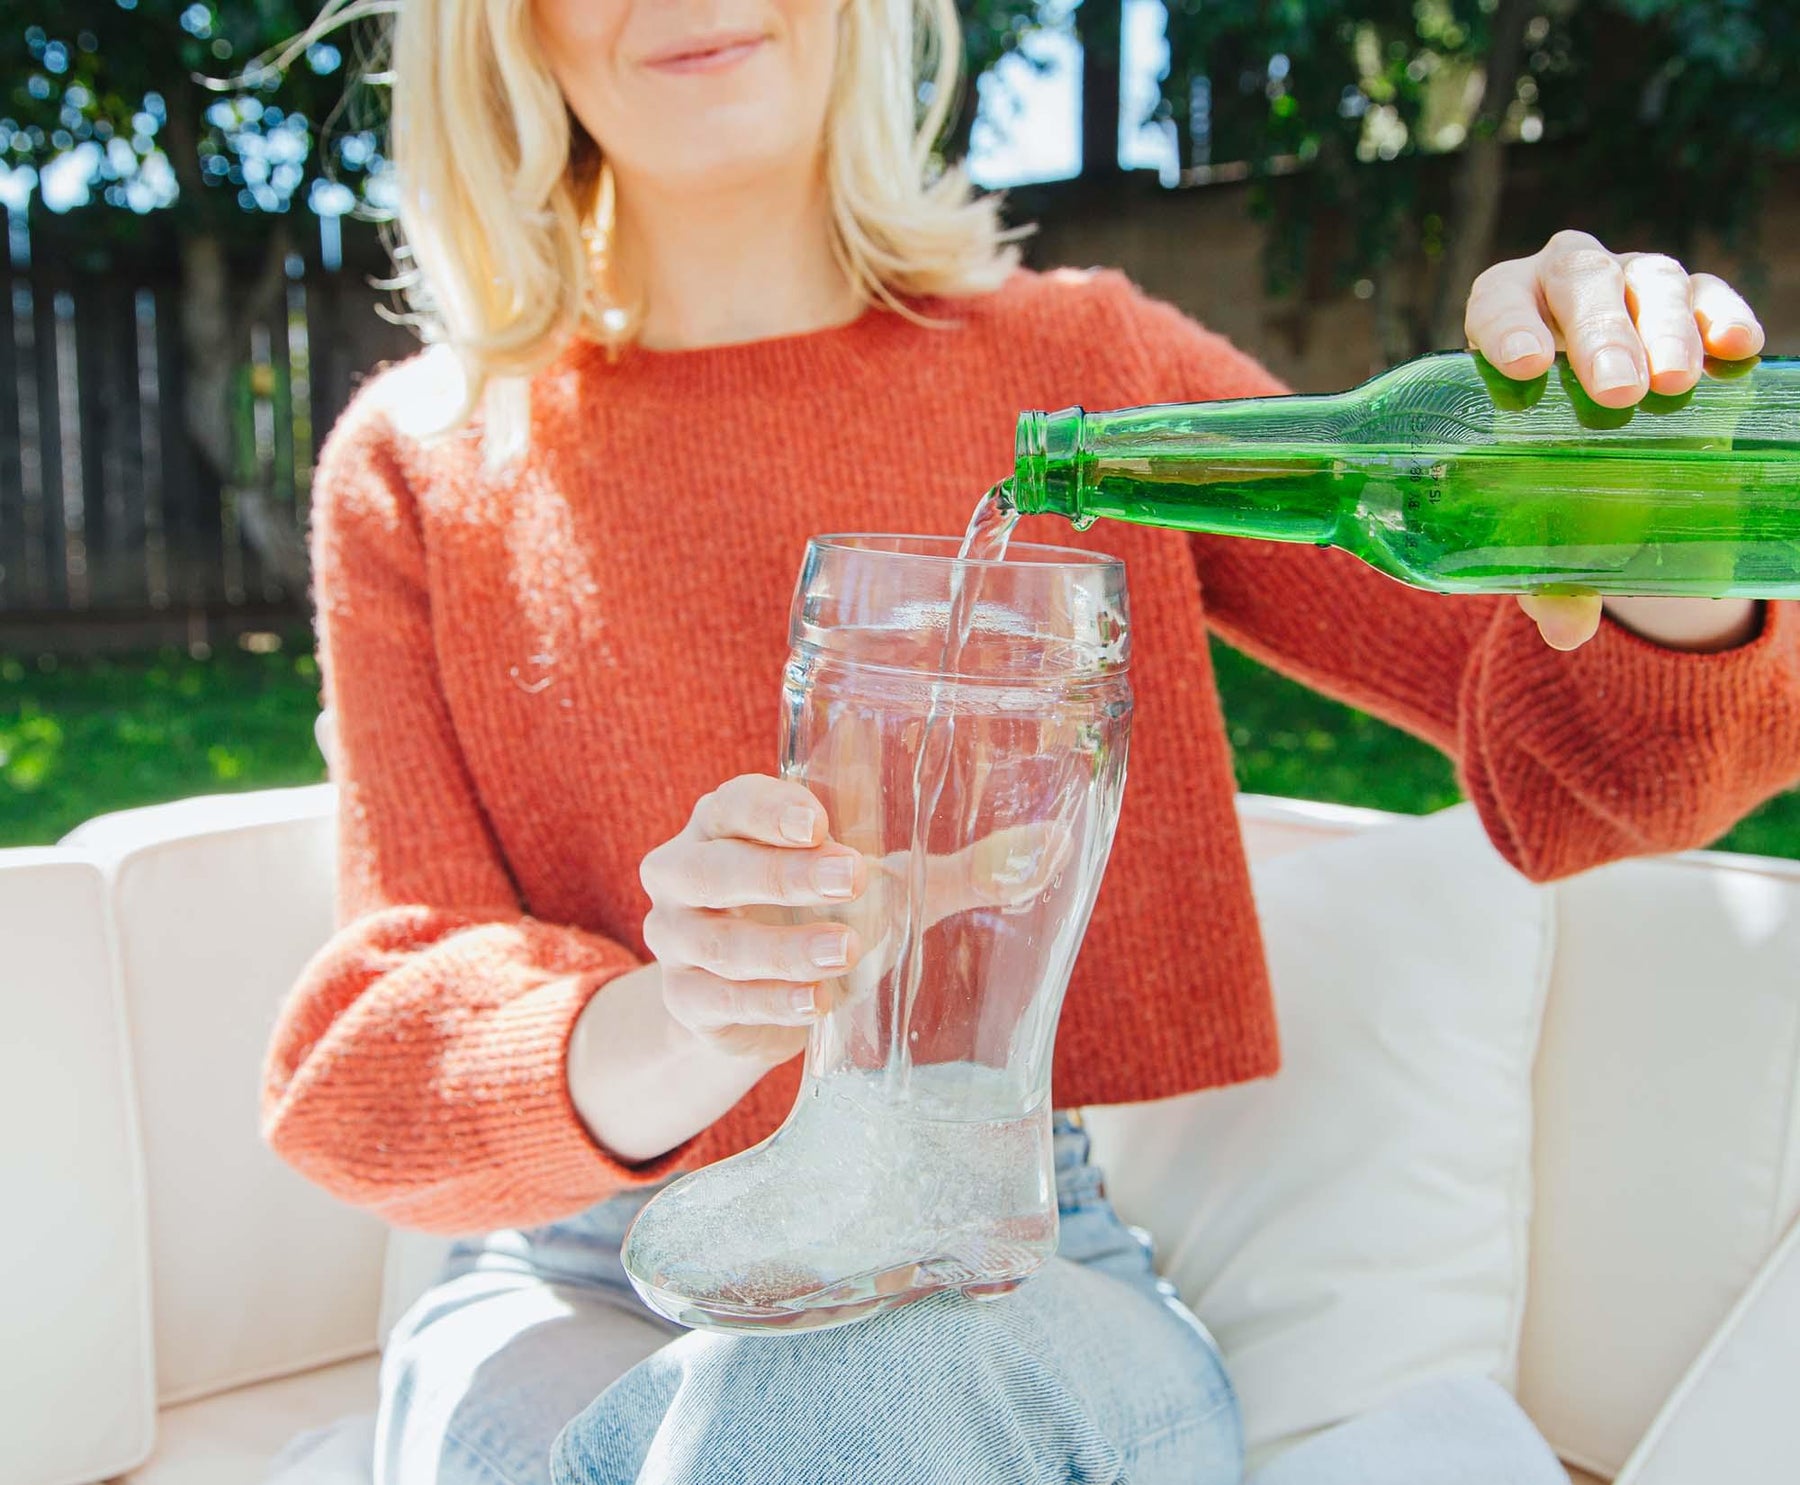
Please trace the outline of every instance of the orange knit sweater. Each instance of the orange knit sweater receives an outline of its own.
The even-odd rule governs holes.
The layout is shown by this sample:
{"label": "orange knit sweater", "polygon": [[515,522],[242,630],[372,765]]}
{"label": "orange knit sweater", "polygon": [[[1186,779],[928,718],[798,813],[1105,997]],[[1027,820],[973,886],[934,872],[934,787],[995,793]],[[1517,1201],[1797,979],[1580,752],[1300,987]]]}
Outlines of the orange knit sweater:
{"label": "orange knit sweater", "polygon": [[[375,378],[333,431],[317,474],[312,529],[320,661],[340,740],[339,930],[305,970],[276,1025],[264,1075],[265,1134],[282,1156],[325,1187],[402,1225],[449,1231],[534,1224],[576,1211],[625,1186],[744,1149],[780,1122],[797,1088],[797,1061],[770,1074],[728,1115],[669,1157],[630,1168],[595,1145],[566,1089],[565,1043],[585,1001],[643,958],[639,859],[682,826],[697,798],[733,774],[773,771],[788,602],[806,537],[825,530],[960,531],[979,492],[1008,472],[1018,410],[1207,399],[1280,390],[1258,365],[1115,275],[1020,274],[995,295],[924,306],[954,328],[924,328],[885,311],[803,336],[686,352],[571,350],[534,382],[530,455],[509,473],[485,474],[474,434],[427,445],[403,431],[425,378],[418,359]],[[1612,623],[1577,653],[1552,652],[1512,600],[1425,596],[1329,549],[1180,535],[1105,523],[1085,536],[1038,517],[1020,537],[1087,544],[1127,559],[1135,627],[1133,762],[1114,851],[1062,1016],[1053,1083],[1059,1104],[1143,1100],[1271,1073],[1278,1060],[1270,991],[1233,804],[1233,773],[1206,645],[1206,630],[1447,750],[1500,851],[1532,878],[1555,878],[1619,856],[1701,845],[1800,774],[1800,623],[1789,604],[1770,605],[1759,637],[1735,651],[1703,656],[1662,650]]]}

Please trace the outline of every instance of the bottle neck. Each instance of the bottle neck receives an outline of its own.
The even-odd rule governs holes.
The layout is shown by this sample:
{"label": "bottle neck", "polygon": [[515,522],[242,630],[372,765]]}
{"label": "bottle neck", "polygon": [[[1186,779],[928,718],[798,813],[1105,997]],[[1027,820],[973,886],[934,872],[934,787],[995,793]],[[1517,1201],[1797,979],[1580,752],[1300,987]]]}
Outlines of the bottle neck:
{"label": "bottle neck", "polygon": [[1232,400],[1087,413],[1079,408],[1021,414],[1016,429],[1012,501],[1022,514],[1055,513],[1083,526],[1102,516],[1185,529],[1290,541],[1329,541],[1338,527],[1340,490],[1331,487],[1331,471],[1352,416],[1345,394]]}

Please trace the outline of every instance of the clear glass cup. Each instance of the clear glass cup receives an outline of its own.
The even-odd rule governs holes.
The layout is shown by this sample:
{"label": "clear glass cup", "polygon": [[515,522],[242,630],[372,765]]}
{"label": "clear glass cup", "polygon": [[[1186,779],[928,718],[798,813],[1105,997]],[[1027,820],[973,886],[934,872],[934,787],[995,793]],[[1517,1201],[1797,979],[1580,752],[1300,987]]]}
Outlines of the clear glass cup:
{"label": "clear glass cup", "polygon": [[[847,975],[822,987],[831,1007],[809,1036],[801,1093],[785,1124],[760,1146],[676,1180],[645,1207],[625,1242],[625,1267],[647,1304],[683,1324],[733,1330],[833,1326],[949,1288],[989,1297],[1012,1289],[1054,1253],[1058,1227],[1051,1165],[1049,1087],[1055,1023],[1110,848],[1123,788],[1131,710],[1128,607],[1122,563],[1079,550],[1017,544],[1002,562],[959,562],[954,538],[832,535],[810,542],[794,599],[784,688],[782,773],[809,786],[828,811],[833,836],[869,858],[869,890],[829,916],[853,926],[866,953]],[[947,634],[959,592],[970,630],[959,646]]]}

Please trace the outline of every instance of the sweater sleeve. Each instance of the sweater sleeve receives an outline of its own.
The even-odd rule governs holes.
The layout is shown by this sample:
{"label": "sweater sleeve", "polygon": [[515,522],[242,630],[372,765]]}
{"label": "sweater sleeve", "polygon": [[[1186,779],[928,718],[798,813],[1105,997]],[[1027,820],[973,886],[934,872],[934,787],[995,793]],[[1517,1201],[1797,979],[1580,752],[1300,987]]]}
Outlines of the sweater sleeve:
{"label": "sweater sleeve", "polygon": [[[1645,640],[1607,616],[1594,640],[1572,652],[1554,651],[1511,597],[1441,596],[1409,588],[1337,549],[1198,535],[1192,541],[1210,626],[1226,641],[1272,667],[1423,738],[1447,753],[1498,850],[1533,880],[1554,880],[1614,859],[1705,846],[1768,797],[1800,781],[1800,616],[1793,602],[1765,603],[1761,632],[1740,647],[1709,654],[1682,652]],[[1127,321],[1143,357],[1144,403],[1285,393],[1281,382],[1222,338],[1132,289]]]}
{"label": "sweater sleeve", "polygon": [[619,1188],[665,1175],[679,1152],[644,1165],[624,1167],[593,1141],[575,1110],[566,1083],[565,1052],[574,1021],[592,993],[637,962],[625,945],[575,927],[538,921],[526,913],[469,775],[437,675],[421,531],[392,428],[364,394],[334,430],[319,464],[310,523],[320,665],[339,740],[333,773],[339,787],[336,933],[308,964],[279,1014],[264,1064],[263,1135],[283,1158],[318,1184],[398,1225],[450,1233],[536,1224],[579,1210]]}

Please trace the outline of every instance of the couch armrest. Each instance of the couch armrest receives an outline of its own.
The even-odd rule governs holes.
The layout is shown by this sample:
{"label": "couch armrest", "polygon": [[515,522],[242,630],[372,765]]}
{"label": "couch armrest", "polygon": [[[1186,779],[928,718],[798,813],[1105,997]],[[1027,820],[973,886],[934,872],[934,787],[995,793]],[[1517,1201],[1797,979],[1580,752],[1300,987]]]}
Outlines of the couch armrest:
{"label": "couch armrest", "polygon": [[1800,1379],[1800,1222],[1795,1223],[1674,1391],[1620,1473],[1616,1485],[1689,1485],[1695,1481],[1768,1481],[1800,1479],[1800,1410],[1795,1407],[1796,1379]]}

